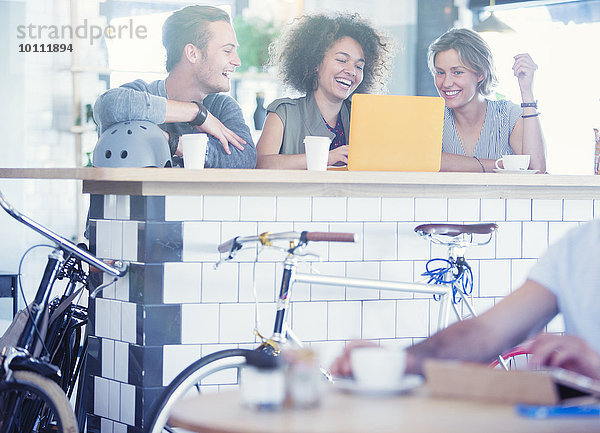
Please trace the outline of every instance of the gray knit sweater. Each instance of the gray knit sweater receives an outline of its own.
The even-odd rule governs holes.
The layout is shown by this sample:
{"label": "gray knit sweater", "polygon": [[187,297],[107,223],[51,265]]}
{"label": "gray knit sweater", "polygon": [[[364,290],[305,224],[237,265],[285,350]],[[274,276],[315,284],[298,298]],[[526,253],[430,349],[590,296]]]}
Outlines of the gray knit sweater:
{"label": "gray knit sweater", "polygon": [[[101,133],[115,123],[131,120],[146,120],[157,124],[164,130],[181,134],[196,133],[196,129],[187,123],[164,123],[166,118],[167,94],[164,80],[159,80],[147,83],[142,80],[137,80],[113,89],[108,90],[97,99],[94,106],[94,117]],[[245,149],[241,151],[230,144],[231,155],[226,154],[221,143],[210,135],[205,164],[205,168],[255,168],[257,155],[250,131],[244,120],[241,108],[237,102],[229,96],[224,94],[210,94],[202,101],[209,112],[221,121],[224,125],[246,141]]]}

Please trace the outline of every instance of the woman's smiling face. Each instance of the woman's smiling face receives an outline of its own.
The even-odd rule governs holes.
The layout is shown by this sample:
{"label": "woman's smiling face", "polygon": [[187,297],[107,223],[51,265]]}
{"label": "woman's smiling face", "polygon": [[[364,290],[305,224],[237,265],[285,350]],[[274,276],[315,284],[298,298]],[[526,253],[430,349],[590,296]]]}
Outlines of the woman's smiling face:
{"label": "woman's smiling face", "polygon": [[457,51],[452,49],[438,53],[435,57],[435,74],[434,76],[435,84],[439,94],[443,97],[448,108],[459,108],[467,104],[475,98],[478,93],[478,84],[484,78],[484,74],[479,74],[468,68],[461,62]]}
{"label": "woman's smiling face", "polygon": [[363,80],[363,72],[365,61],[363,50],[361,46],[357,41],[350,37],[343,37],[335,42],[325,53],[322,63],[319,66],[317,72],[318,78],[317,91],[322,92],[327,98],[342,101],[346,99],[353,93]]}

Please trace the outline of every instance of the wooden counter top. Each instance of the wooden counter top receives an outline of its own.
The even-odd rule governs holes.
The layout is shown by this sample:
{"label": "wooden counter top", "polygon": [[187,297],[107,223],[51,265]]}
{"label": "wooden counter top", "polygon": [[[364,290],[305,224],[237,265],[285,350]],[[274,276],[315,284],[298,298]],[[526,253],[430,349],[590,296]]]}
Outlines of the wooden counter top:
{"label": "wooden counter top", "polygon": [[545,198],[600,199],[600,176],[478,173],[419,173],[397,172],[349,172],[343,171],[311,172],[300,170],[245,170],[223,169],[190,170],[182,169],[133,168],[0,168],[0,178],[11,179],[71,179],[83,181],[83,191],[87,193],[134,195],[207,195],[282,196],[435,197],[478,198]]}

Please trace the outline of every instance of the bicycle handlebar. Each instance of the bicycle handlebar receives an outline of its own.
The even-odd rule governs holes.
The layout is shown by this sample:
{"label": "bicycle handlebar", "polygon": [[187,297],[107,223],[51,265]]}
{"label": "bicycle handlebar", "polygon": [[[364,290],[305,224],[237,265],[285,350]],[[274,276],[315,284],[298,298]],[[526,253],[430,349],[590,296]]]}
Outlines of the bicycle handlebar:
{"label": "bicycle handlebar", "polygon": [[257,236],[235,237],[219,245],[217,250],[221,253],[232,252],[241,248],[243,244],[253,242],[258,242],[266,246],[270,246],[272,241],[283,240],[304,242],[355,242],[354,233],[330,232],[312,232],[304,231],[300,233],[297,232],[263,233]]}
{"label": "bicycle handlebar", "polygon": [[78,247],[68,240],[55,233],[24,215],[12,207],[12,205],[6,201],[0,190],[0,206],[10,215],[15,219],[55,243],[61,249],[76,256],[83,261],[94,267],[99,269],[108,274],[117,277],[121,277],[126,274],[128,266],[122,262],[120,266],[111,266],[98,259],[88,252]]}

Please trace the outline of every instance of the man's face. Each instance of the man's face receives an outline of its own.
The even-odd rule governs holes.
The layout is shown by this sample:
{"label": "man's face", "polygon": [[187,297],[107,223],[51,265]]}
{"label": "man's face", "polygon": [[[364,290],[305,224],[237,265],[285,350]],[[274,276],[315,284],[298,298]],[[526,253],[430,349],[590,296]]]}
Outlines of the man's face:
{"label": "man's face", "polygon": [[206,47],[201,52],[201,58],[195,65],[195,76],[196,84],[203,93],[208,94],[230,91],[230,80],[235,68],[241,65],[240,59],[237,53],[237,49],[238,45],[234,29],[228,22],[222,21],[217,21],[208,24],[208,30],[211,35]]}

